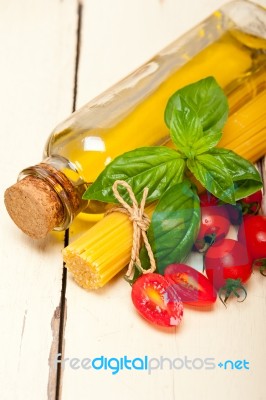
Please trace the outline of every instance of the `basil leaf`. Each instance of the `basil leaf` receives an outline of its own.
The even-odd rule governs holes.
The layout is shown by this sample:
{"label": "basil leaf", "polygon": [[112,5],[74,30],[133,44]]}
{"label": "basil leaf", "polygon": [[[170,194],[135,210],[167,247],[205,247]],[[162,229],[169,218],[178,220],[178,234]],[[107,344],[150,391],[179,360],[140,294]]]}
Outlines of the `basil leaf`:
{"label": "basil leaf", "polygon": [[234,183],[235,189],[235,199],[238,200],[247,196],[259,190],[262,186],[262,181],[259,173],[251,162],[243,158],[234,152],[230,150],[221,148],[211,149],[210,153],[221,162],[230,174]]}
{"label": "basil leaf", "polygon": [[[194,158],[198,154],[205,152],[216,145],[220,140],[222,135],[221,131],[205,133],[204,134],[200,119],[198,117],[196,112],[187,105],[186,105],[183,111],[173,109],[172,119],[170,125],[170,135],[172,140],[181,152],[185,154],[189,158]],[[182,104],[184,105],[187,103],[182,98]]]}
{"label": "basil leaf", "polygon": [[[84,199],[91,199],[105,202],[118,203],[113,194],[112,187],[113,183],[117,180],[124,180],[131,186],[137,200],[140,201],[145,187],[149,188],[147,202],[151,202],[157,199],[171,186],[182,181],[185,167],[185,162],[181,156],[177,151],[161,146],[154,147],[143,147],[123,154],[114,159],[104,170],[98,177],[94,183],[87,189],[83,196]],[[119,191],[126,202],[132,203],[125,188],[121,187]]]}
{"label": "basil leaf", "polygon": [[201,122],[202,128],[206,138],[208,134],[213,134],[221,131],[227,119],[229,109],[227,99],[223,91],[213,77],[208,77],[199,81],[184,87],[173,94],[168,101],[165,111],[165,119],[166,125],[170,128],[173,115],[173,110],[177,110],[181,112],[185,111],[187,106],[196,113]]}
{"label": "basil leaf", "polygon": [[[173,263],[183,262],[186,258],[191,250],[197,236],[200,223],[200,214],[199,199],[195,189],[188,180],[173,186],[161,197],[153,213],[150,226],[147,233],[149,242],[152,248],[156,261],[158,272],[162,274],[166,266]],[[143,268],[149,269],[149,260],[145,246],[141,250],[140,256]]]}
{"label": "basil leaf", "polygon": [[229,172],[222,161],[218,158],[211,154],[206,153],[197,156],[194,160],[187,160],[187,165],[190,170],[194,175],[199,182],[210,192],[215,196],[227,203],[235,204],[234,186],[232,178]]}

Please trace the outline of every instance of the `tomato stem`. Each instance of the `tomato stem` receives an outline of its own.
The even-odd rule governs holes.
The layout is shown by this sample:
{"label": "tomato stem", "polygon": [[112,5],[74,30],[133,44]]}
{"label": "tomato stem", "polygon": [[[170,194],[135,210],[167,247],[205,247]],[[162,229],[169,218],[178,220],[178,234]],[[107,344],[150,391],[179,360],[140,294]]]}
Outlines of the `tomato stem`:
{"label": "tomato stem", "polygon": [[206,253],[206,252],[213,243],[215,243],[216,238],[216,234],[208,234],[210,235],[205,235],[202,241],[203,247],[197,251],[201,252],[199,253]]}
{"label": "tomato stem", "polygon": [[254,261],[253,266],[254,267],[260,267],[260,269],[259,269],[262,276],[266,277],[266,258],[261,258],[263,259],[258,259]]}
{"label": "tomato stem", "polygon": [[246,214],[252,215],[256,215],[258,212],[260,208],[260,204],[257,202],[253,202],[246,204],[242,204],[242,211],[243,215],[248,215]]}
{"label": "tomato stem", "polygon": [[[222,287],[220,288],[218,294],[220,299],[225,306],[228,299],[232,293],[239,299],[241,295],[237,292],[241,291],[244,293],[244,297],[242,300],[238,300],[238,302],[242,302],[246,299],[247,295],[247,292],[240,279],[236,279],[228,279],[226,280],[226,284]],[[223,299],[223,294],[225,294],[224,298]]]}

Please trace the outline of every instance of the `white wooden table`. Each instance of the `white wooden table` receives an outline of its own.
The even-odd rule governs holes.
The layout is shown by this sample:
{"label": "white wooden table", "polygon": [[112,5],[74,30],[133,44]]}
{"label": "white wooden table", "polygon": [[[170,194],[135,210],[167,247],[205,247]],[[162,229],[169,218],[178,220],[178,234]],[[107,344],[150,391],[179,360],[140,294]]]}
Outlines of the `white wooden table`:
{"label": "white wooden table", "polygon": [[[129,286],[120,278],[98,293],[91,293],[81,289],[67,276],[66,284],[62,278],[63,268],[61,254],[63,246],[63,234],[52,234],[46,240],[34,242],[21,233],[10,221],[1,199],[0,255],[1,259],[0,307],[1,313],[0,400],[41,400],[45,399],[86,400],[91,398],[116,400],[173,399],[246,399],[266,400],[265,375],[266,280],[256,272],[248,285],[248,300],[243,304],[232,301],[227,309],[219,302],[213,312],[199,312],[186,309],[184,321],[176,333],[166,333],[147,324],[137,316],[131,303]],[[164,46],[199,22],[222,4],[224,0],[86,0],[82,3],[72,0],[2,0],[0,4],[0,86],[1,144],[0,149],[1,193],[16,180],[17,174],[22,168],[40,162],[46,138],[55,125],[69,115],[73,109],[80,106],[143,63]],[[67,362],[64,370],[57,369],[54,363],[56,354],[62,352],[64,358],[123,357],[186,358],[215,358],[215,362],[240,359],[249,361],[250,369],[235,370],[213,369],[169,369],[168,360],[164,361],[164,368],[149,372],[124,370],[114,375],[108,370],[73,369]],[[259,1],[266,7],[266,0]]]}

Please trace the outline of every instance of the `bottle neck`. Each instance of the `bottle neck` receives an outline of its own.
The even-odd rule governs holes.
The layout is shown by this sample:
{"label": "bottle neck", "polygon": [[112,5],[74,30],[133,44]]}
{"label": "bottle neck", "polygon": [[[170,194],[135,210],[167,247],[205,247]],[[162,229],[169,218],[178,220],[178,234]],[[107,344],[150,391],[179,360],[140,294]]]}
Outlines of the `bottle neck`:
{"label": "bottle neck", "polygon": [[77,215],[87,206],[88,202],[82,199],[82,196],[87,186],[85,182],[80,177],[78,173],[66,159],[60,156],[52,156],[43,160],[43,162],[34,166],[25,169],[21,171],[18,177],[18,182],[28,176],[33,176],[40,179],[46,183],[54,192],[56,194],[62,205],[63,215],[57,220],[57,226],[54,226],[53,230],[60,231],[67,229]]}

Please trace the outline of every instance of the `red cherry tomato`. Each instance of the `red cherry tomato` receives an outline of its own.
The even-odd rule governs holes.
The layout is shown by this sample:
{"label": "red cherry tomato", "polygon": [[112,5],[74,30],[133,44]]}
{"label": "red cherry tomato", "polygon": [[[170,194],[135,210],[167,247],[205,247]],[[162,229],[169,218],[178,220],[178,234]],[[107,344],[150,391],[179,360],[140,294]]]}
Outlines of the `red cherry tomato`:
{"label": "red cherry tomato", "polygon": [[207,275],[213,285],[217,290],[223,287],[226,283],[227,279],[235,280],[239,279],[243,283],[247,281],[250,277],[252,272],[252,263],[247,250],[241,243],[231,239],[224,239],[219,241],[209,248],[205,256],[204,262]]}
{"label": "red cherry tomato", "polygon": [[177,326],[181,322],[183,314],[183,305],[180,298],[177,294],[173,287],[165,277],[156,273],[147,273],[149,274],[144,274],[137,279],[132,286],[132,299],[133,303],[140,315],[148,321],[156,325],[167,327]]}
{"label": "red cherry tomato", "polygon": [[213,286],[207,278],[201,273],[189,266],[184,264],[171,264],[166,267],[164,274],[166,279],[174,285],[174,288],[184,303],[193,306],[209,306],[213,304],[216,300],[217,296]]}
{"label": "red cherry tomato", "polygon": [[205,192],[199,195],[200,202],[200,206],[202,207],[217,206],[219,201],[219,199],[214,196],[210,193],[209,192]]}
{"label": "red cherry tomato", "polygon": [[242,213],[242,208],[240,204],[236,203],[236,205],[226,204],[225,206],[227,210],[229,216],[230,222],[234,225],[239,225],[242,221],[243,214]]}
{"label": "red cherry tomato", "polygon": [[253,261],[260,259],[266,259],[266,216],[256,215],[258,216],[249,216],[248,218],[244,218],[242,223],[239,229],[238,236],[239,241],[245,246],[246,246],[248,250]]}
{"label": "red cherry tomato", "polygon": [[243,217],[246,215],[256,215],[260,209],[261,208],[262,198],[262,191],[260,190],[255,193],[240,200],[234,205],[226,204],[226,206],[229,216],[231,223],[235,225],[239,225],[242,221]]}
{"label": "red cherry tomato", "polygon": [[254,215],[257,214],[261,206],[262,200],[262,191],[260,190],[238,201],[239,204],[241,205],[243,214],[250,214]]}
{"label": "red cherry tomato", "polygon": [[201,207],[201,223],[199,231],[197,238],[195,242],[195,247],[198,251],[203,252],[207,250],[209,246],[216,241],[226,236],[229,230],[230,226],[230,222],[229,218],[228,213],[225,206],[221,205],[222,206]]}

